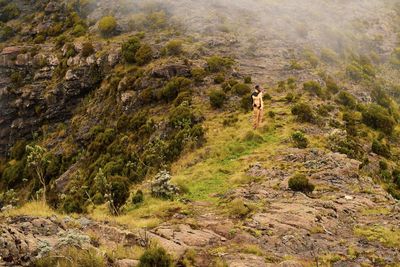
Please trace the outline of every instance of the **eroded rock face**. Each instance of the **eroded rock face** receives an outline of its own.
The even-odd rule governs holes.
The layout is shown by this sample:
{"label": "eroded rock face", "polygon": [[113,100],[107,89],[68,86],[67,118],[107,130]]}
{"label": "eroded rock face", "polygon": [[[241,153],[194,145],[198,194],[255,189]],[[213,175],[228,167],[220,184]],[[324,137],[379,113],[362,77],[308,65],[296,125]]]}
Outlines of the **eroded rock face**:
{"label": "eroded rock face", "polygon": [[49,123],[66,121],[70,116],[72,111],[83,96],[97,87],[101,81],[103,76],[101,68],[97,64],[95,59],[86,59],[84,64],[72,67],[67,70],[64,78],[56,78],[57,82],[54,82],[55,69],[59,64],[59,57],[57,49],[51,46],[43,46],[41,52],[32,57],[30,53],[31,47],[27,46],[5,47],[0,54],[0,155],[6,155],[8,148],[17,140],[23,138],[29,138],[31,134],[38,130],[44,122]]}

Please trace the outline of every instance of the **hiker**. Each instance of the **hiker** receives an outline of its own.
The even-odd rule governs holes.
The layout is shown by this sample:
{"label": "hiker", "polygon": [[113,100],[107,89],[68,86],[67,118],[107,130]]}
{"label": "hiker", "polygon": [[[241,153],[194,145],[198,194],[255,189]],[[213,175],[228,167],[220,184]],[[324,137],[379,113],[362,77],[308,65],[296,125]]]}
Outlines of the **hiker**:
{"label": "hiker", "polygon": [[263,117],[263,111],[264,107],[263,98],[263,91],[259,85],[255,85],[255,90],[252,95],[253,110],[254,114],[253,121],[253,128],[255,129],[259,128],[260,124],[262,123]]}

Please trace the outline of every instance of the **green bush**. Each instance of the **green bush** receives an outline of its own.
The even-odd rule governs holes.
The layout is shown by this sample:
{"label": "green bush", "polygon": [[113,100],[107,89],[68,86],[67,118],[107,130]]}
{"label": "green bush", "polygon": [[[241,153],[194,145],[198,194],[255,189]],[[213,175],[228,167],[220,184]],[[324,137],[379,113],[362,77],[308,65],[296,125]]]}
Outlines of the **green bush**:
{"label": "green bush", "polygon": [[169,123],[172,127],[177,128],[185,128],[186,126],[190,126],[190,127],[194,125],[196,120],[196,116],[193,114],[192,109],[188,106],[183,104],[179,106],[172,109],[169,115]]}
{"label": "green bush", "polygon": [[0,16],[0,21],[2,22],[6,22],[13,19],[18,17],[20,14],[21,13],[19,9],[16,4],[12,3],[11,3],[9,4],[8,4],[4,7],[1,9]]}
{"label": "green bush", "polygon": [[378,155],[388,158],[392,157],[391,156],[390,146],[388,144],[384,143],[383,143],[375,139],[372,144],[372,152],[376,153]]}
{"label": "green bush", "polygon": [[304,133],[300,132],[301,131],[297,131],[293,133],[291,137],[295,145],[295,147],[300,148],[307,148],[309,142]]}
{"label": "green bush", "polygon": [[240,102],[240,106],[245,112],[249,112],[253,108],[252,103],[253,102],[252,100],[251,93],[250,93],[248,94],[247,94],[243,96],[242,97]]}
{"label": "green bush", "polygon": [[252,82],[252,80],[251,76],[248,76],[244,77],[244,83],[247,84],[251,84]]}
{"label": "green bush", "polygon": [[5,168],[2,173],[2,177],[1,178],[2,182],[10,188],[12,188],[20,184],[24,178],[27,178],[25,164],[26,166],[26,162],[25,160],[22,160],[18,161],[12,161],[11,163],[7,164]]}
{"label": "green bush", "polygon": [[222,108],[224,104],[227,97],[226,96],[225,92],[221,90],[212,90],[209,95],[211,106],[216,109]]}
{"label": "green bush", "polygon": [[15,33],[13,28],[1,22],[0,23],[0,42],[4,42],[13,37]]}
{"label": "green bush", "polygon": [[340,89],[339,87],[332,79],[328,78],[326,81],[326,87],[328,92],[332,94],[336,94],[338,93]]}
{"label": "green bush", "polygon": [[129,181],[127,177],[119,176],[113,176],[109,178],[111,198],[112,198],[114,207],[118,210],[124,205],[129,197]]}
{"label": "green bush", "polygon": [[206,77],[206,71],[202,68],[196,67],[191,70],[191,74],[193,78],[196,83],[201,83],[203,82],[205,77]]}
{"label": "green bush", "polygon": [[25,148],[27,144],[25,140],[18,140],[13,146],[10,151],[11,158],[17,160],[21,160],[24,156],[26,152]]}
{"label": "green bush", "polygon": [[146,21],[144,22],[145,26],[155,30],[164,28],[168,25],[167,20],[167,16],[165,12],[166,11],[160,10],[162,11],[153,12],[149,13],[146,17]]}
{"label": "green bush", "polygon": [[138,190],[132,198],[132,203],[136,205],[137,204],[139,204],[143,202],[144,200],[144,195],[142,191],[140,190]]}
{"label": "green bush", "polygon": [[153,247],[148,249],[147,249],[144,253],[140,258],[138,267],[171,267],[173,266],[173,262],[171,256],[167,254],[167,253],[163,248],[159,247]]}
{"label": "green bush", "polygon": [[237,198],[230,202],[229,205],[229,211],[230,215],[236,218],[243,218],[247,216],[250,212],[251,211],[245,204],[242,199],[238,198]]}
{"label": "green bush", "polygon": [[72,34],[77,37],[82,36],[86,33],[86,28],[85,26],[81,24],[76,24],[78,25],[75,25],[72,31]]}
{"label": "green bush", "polygon": [[396,47],[392,53],[390,60],[390,63],[394,65],[396,67],[400,67],[400,47]]}
{"label": "green bush", "polygon": [[291,103],[295,101],[296,97],[292,92],[289,92],[285,97],[286,102]]}
{"label": "green bush", "polygon": [[310,183],[308,179],[305,175],[301,174],[297,174],[295,175],[289,179],[288,184],[290,189],[294,191],[306,193],[310,193],[314,191],[315,187],[312,183]]}
{"label": "green bush", "polygon": [[239,96],[243,96],[249,94],[251,91],[251,89],[249,85],[240,83],[238,83],[232,87],[232,92],[237,95]]}
{"label": "green bush", "polygon": [[98,24],[98,28],[101,34],[106,37],[110,36],[113,34],[117,27],[117,21],[115,17],[111,16],[106,16],[102,18],[101,18]]}
{"label": "green bush", "polygon": [[400,170],[398,169],[394,169],[392,172],[393,181],[397,186],[400,190]]}
{"label": "green bush", "polygon": [[378,105],[374,104],[371,104],[366,107],[366,109],[362,111],[362,119],[365,124],[370,127],[381,131],[389,135],[393,132],[396,125],[396,122],[384,108]]}
{"label": "green bush", "polygon": [[23,82],[23,78],[21,72],[17,71],[16,71],[14,72],[10,75],[10,78],[13,85],[17,87],[21,86]]}
{"label": "green bush", "polygon": [[308,92],[319,97],[323,97],[323,91],[321,86],[318,82],[314,81],[308,81],[303,84],[303,89]]}
{"label": "green bush", "polygon": [[364,79],[369,79],[375,77],[375,71],[373,66],[367,61],[364,61],[360,60],[358,61],[354,61],[350,64],[347,66],[346,71],[347,75],[353,80],[356,81],[360,81]]}
{"label": "green bush", "polygon": [[190,106],[192,103],[192,93],[189,91],[182,91],[184,92],[180,92],[176,98],[173,103],[176,108],[178,106],[185,102],[189,104]]}
{"label": "green bush", "polygon": [[170,40],[166,45],[164,49],[166,54],[172,56],[176,56],[181,54],[183,50],[183,41],[181,40]]}
{"label": "green bush", "polygon": [[180,92],[187,91],[189,90],[191,84],[191,80],[188,79],[183,77],[174,77],[162,88],[159,94],[159,99],[162,99],[168,102],[173,101],[178,96]]}
{"label": "green bush", "polygon": [[59,22],[60,23],[56,23],[49,28],[46,32],[48,36],[52,36],[54,37],[60,35],[63,31],[64,26],[63,23]]}
{"label": "green bush", "polygon": [[338,59],[337,53],[330,49],[326,48],[321,50],[321,59],[327,63],[336,63]]}
{"label": "green bush", "polygon": [[136,61],[136,54],[140,48],[141,47],[141,43],[139,38],[135,37],[132,37],[127,41],[122,44],[122,56],[125,60],[126,62],[131,63],[135,63]]}
{"label": "green bush", "polygon": [[148,63],[152,60],[153,56],[153,51],[151,47],[147,44],[144,44],[140,46],[135,55],[135,60],[138,65],[144,65]]}
{"label": "green bush", "polygon": [[352,94],[345,91],[341,91],[337,96],[337,101],[338,103],[347,107],[351,109],[352,109],[356,108],[357,104],[357,100],[356,99]]}
{"label": "green bush", "polygon": [[400,200],[400,190],[393,185],[389,185],[388,190],[387,188],[388,193],[392,195],[395,199]]}
{"label": "green bush", "polygon": [[46,36],[43,34],[40,34],[36,35],[36,36],[33,41],[35,44],[41,44],[45,42],[46,40]]}
{"label": "green bush", "polygon": [[94,48],[91,42],[85,42],[82,47],[81,55],[86,58],[87,57],[91,55],[95,52]]}
{"label": "green bush", "polygon": [[217,74],[214,78],[214,83],[217,84],[222,84],[225,80],[225,78],[223,74]]}
{"label": "green bush", "polygon": [[316,119],[315,115],[311,106],[305,103],[298,103],[292,107],[291,111],[293,115],[297,116],[297,119],[301,122],[307,122],[314,123]]}
{"label": "green bush", "polygon": [[224,71],[226,69],[231,67],[234,63],[234,61],[230,58],[217,56],[214,56],[207,58],[207,70],[213,73]]}

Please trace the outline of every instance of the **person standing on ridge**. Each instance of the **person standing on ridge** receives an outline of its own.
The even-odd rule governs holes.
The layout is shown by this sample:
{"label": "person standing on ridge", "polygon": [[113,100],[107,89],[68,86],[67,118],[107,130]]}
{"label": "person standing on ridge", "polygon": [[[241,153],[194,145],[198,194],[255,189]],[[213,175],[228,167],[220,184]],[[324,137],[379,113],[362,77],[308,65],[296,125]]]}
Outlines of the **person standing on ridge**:
{"label": "person standing on ridge", "polygon": [[261,123],[262,123],[263,117],[264,108],[263,97],[263,91],[259,85],[257,85],[255,86],[255,90],[252,94],[252,99],[254,116],[253,119],[253,128],[255,129],[259,128]]}

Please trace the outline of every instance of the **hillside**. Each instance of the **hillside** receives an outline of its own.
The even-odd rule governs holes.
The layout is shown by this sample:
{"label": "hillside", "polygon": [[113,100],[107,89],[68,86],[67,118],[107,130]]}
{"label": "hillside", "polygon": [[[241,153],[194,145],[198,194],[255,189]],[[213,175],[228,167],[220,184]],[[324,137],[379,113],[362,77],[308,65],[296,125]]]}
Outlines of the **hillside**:
{"label": "hillside", "polygon": [[[247,1],[167,1],[39,0],[0,0],[0,258],[0,266],[347,266],[400,266],[400,109],[400,51],[399,44],[400,6],[396,1],[384,0],[320,1],[316,0],[292,1],[257,0]],[[252,129],[251,92],[258,83],[264,88],[264,123],[259,129]]]}

